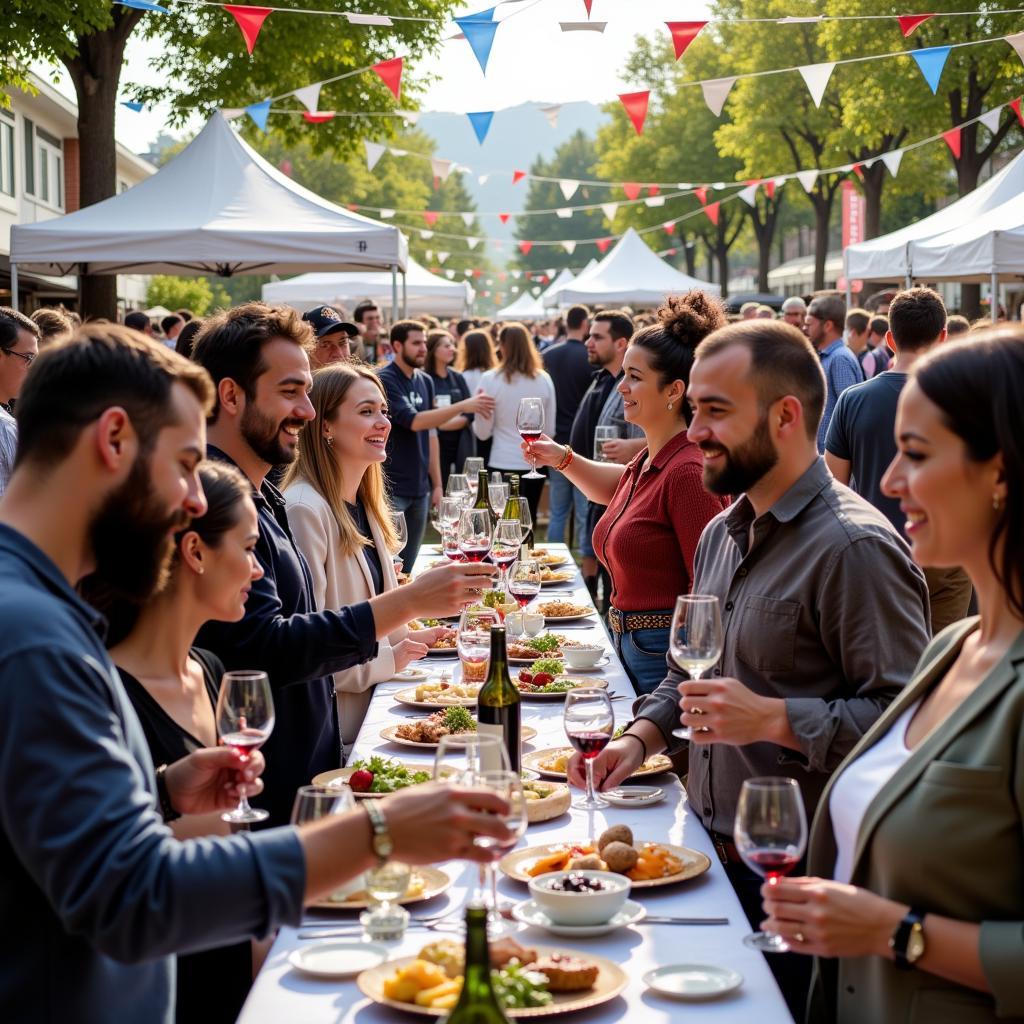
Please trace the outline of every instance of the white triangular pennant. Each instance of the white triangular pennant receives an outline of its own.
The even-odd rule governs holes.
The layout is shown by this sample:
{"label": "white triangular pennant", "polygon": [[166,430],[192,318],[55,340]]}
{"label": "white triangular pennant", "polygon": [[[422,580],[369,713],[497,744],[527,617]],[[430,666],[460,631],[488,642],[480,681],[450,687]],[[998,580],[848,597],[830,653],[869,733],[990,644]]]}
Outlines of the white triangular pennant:
{"label": "white triangular pennant", "polygon": [[557,126],[559,113],[561,109],[562,104],[554,104],[541,107],[539,109],[545,116],[551,128],[556,130]]}
{"label": "white triangular pennant", "polygon": [[428,248],[424,251],[425,259],[429,262],[433,260],[434,254],[433,250]]}
{"label": "white triangular pennant", "polygon": [[567,179],[561,179],[559,182],[559,186],[566,201],[570,199],[576,191],[579,185],[578,181]]}
{"label": "white triangular pennant", "polygon": [[738,194],[739,198],[750,206],[755,207],[758,184],[752,184],[741,190]]}
{"label": "white triangular pennant", "polygon": [[392,155],[399,157],[403,157],[408,155],[408,151],[398,148],[393,147],[389,150]]}
{"label": "white triangular pennant", "polygon": [[904,152],[903,148],[882,155],[881,159],[892,176],[896,178]]}
{"label": "white triangular pennant", "polygon": [[1007,42],[1013,47],[1022,61],[1024,61],[1024,31],[1005,37]]}
{"label": "white triangular pennant", "polygon": [[509,272],[512,277],[518,279],[520,275],[520,271],[516,270],[514,270],[509,271]]}
{"label": "white triangular pennant", "polygon": [[388,27],[394,25],[390,17],[383,15],[378,15],[346,12],[344,15],[350,24],[354,25],[375,26],[381,26]]}
{"label": "white triangular pennant", "polygon": [[707,105],[716,117],[720,116],[727,97],[736,80],[736,76],[709,80],[701,82],[704,99]]}
{"label": "white triangular pennant", "polygon": [[380,208],[379,214],[382,219],[389,219],[394,217],[396,213],[395,209],[384,208]]}
{"label": "white triangular pennant", "polygon": [[568,254],[572,254],[576,247],[576,242],[571,240],[567,240],[562,242],[563,247]]}
{"label": "white triangular pennant", "polygon": [[446,276],[450,279],[454,279],[456,271],[452,269],[449,269],[445,271]]}
{"label": "white triangular pennant", "polygon": [[1003,107],[999,107],[989,111],[980,116],[979,120],[991,133],[995,134],[998,130]]}
{"label": "white triangular pennant", "polygon": [[438,251],[436,255],[439,263],[443,265],[449,257],[450,253],[446,251]]}
{"label": "white triangular pennant", "polygon": [[556,214],[558,218],[565,219],[571,218],[573,214],[573,208],[560,208],[556,210]]}
{"label": "white triangular pennant", "polygon": [[474,237],[470,237],[466,239],[468,245],[470,249],[475,249],[479,243],[481,239]]}
{"label": "white triangular pennant", "polygon": [[379,160],[386,150],[387,146],[367,140],[363,140],[366,152],[367,164],[368,170],[372,171]]}
{"label": "white triangular pennant", "polygon": [[422,239],[426,240],[432,238],[434,234],[433,230],[427,229],[420,229],[420,235]]}
{"label": "white triangular pennant", "polygon": [[470,227],[472,224],[475,217],[475,214],[471,212],[465,212],[460,215],[466,227]]}
{"label": "white triangular pennant", "polygon": [[409,123],[413,125],[417,124],[420,116],[420,112],[416,111],[403,110],[396,113]]}
{"label": "white triangular pennant", "polygon": [[819,173],[817,170],[804,170],[796,173],[796,177],[806,192],[809,193],[813,190]]}
{"label": "white triangular pennant", "polygon": [[664,206],[666,201],[664,196],[653,196],[647,197],[644,201],[645,206],[651,208]]}
{"label": "white triangular pennant", "polygon": [[478,184],[482,185],[486,184],[490,176],[489,172],[477,176]]}
{"label": "white triangular pennant", "polygon": [[816,107],[820,107],[824,92],[837,62],[832,61],[797,67],[803,78]]}
{"label": "white triangular pennant", "polygon": [[443,181],[447,179],[452,169],[452,161],[440,158],[431,158],[430,161],[433,175],[439,178]]}
{"label": "white triangular pennant", "polygon": [[309,112],[317,112],[322,83],[319,82],[294,90],[293,94],[304,105]]}
{"label": "white triangular pennant", "polygon": [[788,179],[788,175],[780,175],[774,179],[774,183],[777,188],[782,188],[785,184]]}
{"label": "white triangular pennant", "polygon": [[618,204],[613,202],[614,203],[607,203],[601,204],[601,209],[608,221],[613,221],[617,213],[618,208]]}

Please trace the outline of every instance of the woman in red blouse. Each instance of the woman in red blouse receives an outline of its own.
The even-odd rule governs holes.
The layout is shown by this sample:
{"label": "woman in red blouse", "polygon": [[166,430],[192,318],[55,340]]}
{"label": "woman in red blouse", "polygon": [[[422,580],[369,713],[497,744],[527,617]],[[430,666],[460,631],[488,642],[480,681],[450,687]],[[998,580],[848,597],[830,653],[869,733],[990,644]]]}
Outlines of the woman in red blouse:
{"label": "woman in red blouse", "polygon": [[527,457],[559,470],[592,501],[608,507],[593,531],[594,550],[613,581],[609,621],[618,654],[638,693],[650,693],[665,677],[670,623],[676,597],[690,591],[696,545],[706,523],[725,507],[724,500],[706,491],[702,482],[702,456],[686,434],[690,415],[685,395],[696,346],[709,334],[727,322],[721,302],[696,289],[683,296],[671,297],[658,313],[658,323],[640,329],[630,340],[617,390],[623,397],[623,417],[643,430],[647,445],[625,466],[592,461],[545,437],[524,447]]}

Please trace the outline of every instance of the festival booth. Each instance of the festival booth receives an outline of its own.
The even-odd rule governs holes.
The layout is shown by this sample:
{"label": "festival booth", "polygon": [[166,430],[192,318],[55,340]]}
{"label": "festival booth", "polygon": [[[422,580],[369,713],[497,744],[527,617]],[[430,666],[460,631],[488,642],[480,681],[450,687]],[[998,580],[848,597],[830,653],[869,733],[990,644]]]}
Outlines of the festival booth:
{"label": "festival booth", "polygon": [[528,291],[524,291],[511,304],[496,312],[495,319],[500,320],[539,320],[546,318],[546,312],[539,298],[535,298]]}
{"label": "festival booth", "polygon": [[[284,303],[302,311],[321,304],[342,304],[350,308],[366,298],[379,304],[391,302],[391,276],[388,272],[350,273],[317,272],[265,284],[262,289],[262,298],[269,303]],[[430,314],[438,316],[462,316],[470,311],[476,294],[468,281],[450,281],[432,274],[410,257],[405,275],[402,306],[413,314]]]}
{"label": "festival booth", "polygon": [[556,309],[558,305],[558,301],[557,297],[560,290],[569,284],[575,279],[575,275],[567,267],[562,270],[540,296],[539,300],[542,306],[546,309]]}
{"label": "festival booth", "polygon": [[633,228],[629,228],[599,264],[583,271],[568,285],[561,288],[553,298],[558,306],[578,302],[593,305],[628,304],[635,307],[656,306],[664,302],[667,295],[684,293],[692,289],[700,289],[716,295],[721,293],[718,285],[696,279],[672,267],[651,250]]}
{"label": "festival booth", "polygon": [[227,276],[242,274],[300,273],[320,269],[347,271],[371,269],[390,271],[392,304],[398,308],[399,275],[408,265],[407,240],[398,229],[345,210],[295,183],[262,158],[233,131],[223,114],[218,111],[186,148],[153,176],[114,197],[66,215],[36,223],[16,225],[11,228],[12,293],[17,305],[17,269],[51,275],[136,273]]}

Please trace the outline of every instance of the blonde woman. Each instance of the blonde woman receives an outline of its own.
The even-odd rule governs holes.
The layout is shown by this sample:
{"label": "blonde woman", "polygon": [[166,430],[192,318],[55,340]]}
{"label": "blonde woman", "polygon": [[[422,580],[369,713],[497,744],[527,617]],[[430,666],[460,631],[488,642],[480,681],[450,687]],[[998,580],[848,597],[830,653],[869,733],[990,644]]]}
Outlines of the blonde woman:
{"label": "blonde woman", "polygon": [[[297,458],[283,483],[288,517],[295,541],[309,565],[317,609],[336,608],[366,600],[398,586],[392,557],[399,547],[384,486],[381,464],[385,461],[387,439],[391,428],[384,389],[371,369],[347,364],[334,364],[315,372],[310,397],[316,415],[300,436]],[[348,746],[355,740],[376,683],[386,680],[424,654],[441,630],[423,630],[412,640],[404,626],[380,641],[375,659],[334,674],[343,741]]]}
{"label": "blonde woman", "polygon": [[[530,334],[521,323],[513,322],[502,326],[498,334],[498,346],[503,365],[483,373],[479,389],[495,398],[494,414],[489,418],[479,416],[474,419],[473,428],[479,440],[493,439],[488,466],[503,472],[523,473],[532,467],[521,451],[522,442],[516,422],[520,401],[527,397],[540,398],[544,404],[545,429],[554,430],[556,411],[556,400],[553,382],[543,367],[542,360]],[[521,492],[528,500],[534,524],[537,520],[537,509],[544,483],[544,479],[532,479],[521,476]]]}

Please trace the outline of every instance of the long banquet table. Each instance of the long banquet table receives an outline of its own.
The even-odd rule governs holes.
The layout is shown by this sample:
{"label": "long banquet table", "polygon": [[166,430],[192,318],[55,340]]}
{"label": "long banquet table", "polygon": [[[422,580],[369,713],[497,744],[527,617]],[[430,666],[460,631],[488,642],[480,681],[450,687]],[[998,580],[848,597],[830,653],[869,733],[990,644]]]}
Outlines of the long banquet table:
{"label": "long banquet table", "polygon": [[[713,863],[708,873],[678,885],[640,891],[639,898],[650,914],[697,917],[725,916],[730,920],[726,926],[686,926],[641,923],[601,937],[586,939],[558,938],[538,929],[519,926],[521,943],[563,946],[607,957],[623,965],[630,978],[627,989],[613,1001],[571,1015],[570,1020],[584,1024],[643,1019],[650,1024],[686,1019],[741,1024],[789,1024],[793,1020],[761,954],[743,945],[742,937],[751,930],[702,824],[689,813],[683,789],[675,775],[663,775],[643,780],[666,788],[666,800],[646,808],[608,808],[592,815],[573,809],[553,821],[531,825],[521,845],[582,840],[616,823],[629,824],[638,840],[654,840],[683,845],[706,853]],[[239,1017],[240,1024],[382,1024],[403,1018],[400,1013],[364,998],[353,981],[320,981],[291,969],[288,954],[309,942],[298,938],[298,929],[284,927],[277,936]],[[677,962],[728,966],[743,975],[743,985],[731,995],[712,1002],[682,1003],[648,991],[642,980],[645,971]],[[410,764],[432,765],[430,753],[391,744],[379,737],[380,730],[404,717],[426,714],[394,703],[392,695],[412,683],[379,683],[349,761],[379,753],[395,756]],[[527,750],[567,745],[562,725],[562,702],[526,701],[522,703],[523,724],[535,727],[539,735],[523,747]],[[409,906],[414,918],[451,908],[454,921],[477,877],[476,865],[449,861],[441,866],[454,882],[448,892],[427,903]],[[568,636],[602,643],[609,648],[610,662],[600,673],[613,695],[633,696],[633,689],[596,615],[587,630],[573,629]],[[410,928],[402,941],[391,943],[393,958],[411,955],[443,933]],[[540,600],[558,597],[592,605],[578,570],[575,579],[561,588],[545,588]],[[527,899],[527,887],[499,875],[499,893],[510,900]],[[307,912],[306,923],[355,922],[355,913]],[[426,659],[419,664],[436,674],[445,668],[458,677],[457,661]],[[631,699],[618,699],[613,702],[618,724],[630,720]],[[417,563],[417,571],[435,559],[425,552]],[[549,551],[566,551],[562,545],[544,545]]]}

